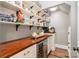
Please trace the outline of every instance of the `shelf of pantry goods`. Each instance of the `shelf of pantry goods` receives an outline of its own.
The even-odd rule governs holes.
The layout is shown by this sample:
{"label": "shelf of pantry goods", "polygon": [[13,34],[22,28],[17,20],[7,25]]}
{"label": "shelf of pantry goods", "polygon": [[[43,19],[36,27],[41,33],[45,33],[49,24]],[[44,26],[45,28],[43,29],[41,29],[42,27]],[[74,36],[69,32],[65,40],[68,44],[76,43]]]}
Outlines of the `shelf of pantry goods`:
{"label": "shelf of pantry goods", "polygon": [[[0,5],[3,7],[13,10],[17,11],[18,10],[20,9],[27,13],[31,14],[29,15],[33,15],[33,14],[37,17],[42,19],[43,18],[33,13],[32,14],[30,10],[27,11],[25,10],[20,6],[16,4],[8,2],[9,1],[0,1]],[[37,6],[34,2],[30,2],[33,4],[38,7],[36,8],[40,10],[41,8]],[[43,12],[43,13],[47,14],[44,12]]]}
{"label": "shelf of pantry goods", "polygon": [[[40,16],[36,15],[37,11],[42,11],[41,13],[44,14],[48,15],[47,14],[47,13],[43,11],[45,10],[41,10],[43,9],[37,5],[36,4],[34,1],[28,1],[27,0],[26,5],[27,3],[26,8],[30,8],[27,6],[33,6],[35,7],[31,10],[30,11],[28,10],[30,13],[33,11],[33,14],[37,17],[43,20],[45,18],[41,17],[43,15]],[[34,13],[34,11],[35,11],[35,12]]]}
{"label": "shelf of pantry goods", "polygon": [[[21,7],[18,5],[10,3],[7,1],[1,1],[0,4],[1,6],[6,8],[11,9],[16,11],[20,9],[21,9],[25,12],[23,13],[26,13],[30,15],[34,15],[30,12],[32,11],[26,10],[25,10]],[[44,26],[38,25],[32,25],[24,23],[18,23],[12,22],[0,21],[0,23],[11,24],[18,24],[22,25],[35,26],[39,26],[43,27]],[[35,16],[33,17],[39,18],[41,17],[34,14]],[[34,3],[34,2],[33,1],[33,3]],[[40,9],[40,8],[39,7],[39,9]]]}
{"label": "shelf of pantry goods", "polygon": [[53,34],[49,33],[47,33],[42,36],[36,39],[35,39],[31,37],[22,38],[17,40],[10,41],[2,43],[0,43],[0,57],[5,58],[9,57],[27,48],[31,46],[40,42],[44,40]]}

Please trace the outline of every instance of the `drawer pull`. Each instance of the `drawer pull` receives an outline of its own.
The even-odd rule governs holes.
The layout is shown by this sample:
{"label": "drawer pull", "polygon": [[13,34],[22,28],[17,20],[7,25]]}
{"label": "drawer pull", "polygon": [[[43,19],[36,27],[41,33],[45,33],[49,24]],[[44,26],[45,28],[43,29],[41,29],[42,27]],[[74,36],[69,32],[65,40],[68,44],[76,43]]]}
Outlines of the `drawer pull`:
{"label": "drawer pull", "polygon": [[30,53],[30,51],[26,51],[28,52],[23,54],[26,55],[29,53]]}

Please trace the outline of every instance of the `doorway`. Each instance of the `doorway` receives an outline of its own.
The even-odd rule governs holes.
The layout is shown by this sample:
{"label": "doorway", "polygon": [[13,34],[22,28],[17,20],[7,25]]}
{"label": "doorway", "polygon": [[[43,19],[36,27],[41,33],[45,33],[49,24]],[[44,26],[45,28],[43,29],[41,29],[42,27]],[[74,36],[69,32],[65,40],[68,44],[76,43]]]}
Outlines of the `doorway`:
{"label": "doorway", "polygon": [[[49,11],[51,12],[51,21],[50,25],[51,27],[55,27],[56,31],[55,47],[56,46],[58,48],[67,49],[69,53],[69,57],[70,55],[70,50],[71,42],[71,38],[67,38],[71,35],[68,35],[71,33],[68,33],[68,30],[70,26],[71,28],[70,23],[70,5],[66,4],[67,3],[63,3],[61,4],[60,4],[56,6],[52,7],[52,9],[51,8],[49,8],[53,11]],[[68,47],[69,45],[69,49]],[[54,8],[54,11],[53,9]]]}
{"label": "doorway", "polygon": [[[68,28],[66,32],[67,32],[67,37],[66,38],[67,38],[65,42],[66,42],[66,46],[64,48],[67,46],[68,47],[68,44],[69,42],[67,40],[70,35],[70,39],[72,40],[70,42],[71,42],[71,45],[70,46],[72,46],[70,47],[71,48],[70,51],[72,51],[70,53],[71,54],[71,57],[77,57],[77,52],[76,52],[73,50],[74,47],[77,47],[77,45],[79,45],[78,43],[78,39],[79,39],[78,35],[79,35],[79,33],[77,33],[77,30],[79,30],[79,26],[78,29],[77,29],[77,26],[79,23],[77,23],[77,9],[78,7],[77,7],[77,1],[65,1],[59,4],[59,1],[58,4],[52,6],[52,8],[58,6],[64,3],[65,3],[65,4],[70,6],[70,12],[69,12],[69,17],[71,18],[69,20],[70,20],[70,26],[69,27],[71,27],[71,34],[69,34],[69,36],[68,36]],[[47,11],[49,13],[49,15],[51,15],[51,13],[55,13],[56,11],[59,11],[59,9],[56,9],[57,8],[51,9],[54,10],[54,12],[51,12],[49,10],[51,7],[47,8]],[[58,42],[55,43],[59,43],[60,42],[61,44],[64,43],[62,40],[61,41],[60,40],[55,40],[58,41]],[[54,20],[56,21],[55,18],[52,17],[52,23]],[[63,45],[57,45],[58,47],[63,47],[64,44]],[[56,2],[53,2],[51,1],[51,3],[49,2],[50,3],[50,6],[52,3],[55,4]],[[49,25],[52,26],[52,24]],[[47,3],[46,3],[47,4]],[[48,11],[49,11],[49,12]],[[57,35],[56,35],[57,36]]]}

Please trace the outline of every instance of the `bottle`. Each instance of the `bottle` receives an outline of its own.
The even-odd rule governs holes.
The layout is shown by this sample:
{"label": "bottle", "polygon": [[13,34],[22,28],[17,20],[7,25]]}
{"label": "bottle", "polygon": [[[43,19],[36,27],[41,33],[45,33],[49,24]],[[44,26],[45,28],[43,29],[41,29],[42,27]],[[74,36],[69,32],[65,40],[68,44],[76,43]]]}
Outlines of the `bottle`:
{"label": "bottle", "polygon": [[20,10],[16,12],[17,19],[16,22],[23,22],[24,20],[24,16],[22,10]]}

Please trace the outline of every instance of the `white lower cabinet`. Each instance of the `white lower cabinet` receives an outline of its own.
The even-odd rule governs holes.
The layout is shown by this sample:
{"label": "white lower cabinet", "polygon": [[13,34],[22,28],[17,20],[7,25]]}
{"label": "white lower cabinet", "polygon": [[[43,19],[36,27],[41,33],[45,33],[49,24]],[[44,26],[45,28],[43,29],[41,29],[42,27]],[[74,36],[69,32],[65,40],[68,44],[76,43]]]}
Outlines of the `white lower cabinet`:
{"label": "white lower cabinet", "polygon": [[[36,49],[37,51],[36,45],[36,44],[29,47],[18,53],[10,57],[11,58],[37,58],[37,53]],[[55,45],[54,47],[55,43],[54,42],[55,38],[55,34],[51,35],[53,36],[48,37],[47,41],[48,39],[48,54],[51,50],[55,50]]]}
{"label": "white lower cabinet", "polygon": [[52,34],[52,36],[48,37],[48,54],[52,49],[52,51],[55,50],[55,43],[54,42],[55,38],[55,34]]}
{"label": "white lower cabinet", "polygon": [[24,50],[10,57],[13,58],[36,58],[37,57],[36,50],[36,44],[32,46],[27,48]]}
{"label": "white lower cabinet", "polygon": [[48,37],[48,55],[50,51],[50,39]]}

